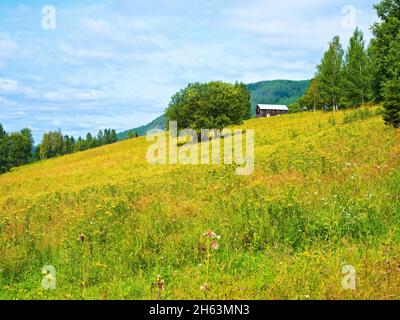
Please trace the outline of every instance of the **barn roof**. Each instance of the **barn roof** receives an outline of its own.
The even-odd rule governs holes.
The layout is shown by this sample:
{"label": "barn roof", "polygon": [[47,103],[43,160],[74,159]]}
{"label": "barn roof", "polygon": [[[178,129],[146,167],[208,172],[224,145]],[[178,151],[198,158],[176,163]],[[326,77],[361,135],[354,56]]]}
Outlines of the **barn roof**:
{"label": "barn roof", "polygon": [[288,111],[288,107],[284,105],[272,105],[262,104],[258,104],[258,107],[262,110],[277,110]]}

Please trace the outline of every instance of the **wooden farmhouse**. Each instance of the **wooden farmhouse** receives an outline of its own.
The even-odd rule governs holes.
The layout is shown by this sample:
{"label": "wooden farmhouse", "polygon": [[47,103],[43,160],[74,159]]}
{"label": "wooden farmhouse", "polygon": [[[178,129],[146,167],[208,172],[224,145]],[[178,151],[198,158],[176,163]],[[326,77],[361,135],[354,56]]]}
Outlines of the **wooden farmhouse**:
{"label": "wooden farmhouse", "polygon": [[257,118],[264,117],[268,117],[279,116],[284,114],[288,114],[288,107],[283,105],[274,105],[258,104],[256,110],[256,114]]}

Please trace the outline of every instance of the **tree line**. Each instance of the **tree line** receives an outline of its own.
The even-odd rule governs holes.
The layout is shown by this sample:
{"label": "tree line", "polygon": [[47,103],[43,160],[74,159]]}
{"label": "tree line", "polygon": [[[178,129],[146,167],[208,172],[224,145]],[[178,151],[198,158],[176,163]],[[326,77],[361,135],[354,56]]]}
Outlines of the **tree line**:
{"label": "tree line", "polygon": [[73,136],[63,135],[61,130],[49,132],[44,134],[41,144],[37,145],[36,152],[37,158],[42,159],[47,159],[90,149],[113,143],[118,142],[117,134],[114,129],[105,129],[104,131],[100,130],[96,137],[89,133],[86,136],[86,140],[80,137],[76,140]]}
{"label": "tree line", "polygon": [[0,174],[9,171],[13,167],[21,166],[30,162],[33,160],[33,142],[34,144],[32,133],[30,129],[23,129],[19,132],[9,133],[6,132],[0,123]]}
{"label": "tree line", "polygon": [[368,102],[372,101],[371,74],[371,65],[364,39],[363,32],[357,28],[351,37],[347,51],[345,53],[341,44],[339,36],[335,36],[329,44],[329,48],[325,53],[320,64],[317,66],[317,70],[315,76],[311,81],[310,85],[305,94],[298,102],[301,107],[316,110],[320,109],[337,111],[341,108],[357,107]]}
{"label": "tree line", "polygon": [[312,80],[304,96],[300,98],[296,104],[289,106],[293,110],[331,110],[336,111],[342,108],[358,107],[368,103],[381,103],[385,109],[384,116],[385,122],[397,128],[400,127],[400,0],[384,0],[374,6],[380,21],[372,25],[373,38],[367,47],[363,32],[357,28],[351,37],[346,52],[342,47],[339,36],[334,37],[317,68],[315,76]]}
{"label": "tree line", "polygon": [[87,134],[85,139],[80,137],[76,140],[74,137],[62,134],[61,130],[47,132],[43,136],[41,143],[35,147],[32,133],[30,129],[25,128],[19,132],[7,133],[0,123],[0,174],[7,172],[12,168],[37,161],[56,157],[90,149],[117,142],[117,132],[113,129],[100,130],[96,137],[89,133]]}

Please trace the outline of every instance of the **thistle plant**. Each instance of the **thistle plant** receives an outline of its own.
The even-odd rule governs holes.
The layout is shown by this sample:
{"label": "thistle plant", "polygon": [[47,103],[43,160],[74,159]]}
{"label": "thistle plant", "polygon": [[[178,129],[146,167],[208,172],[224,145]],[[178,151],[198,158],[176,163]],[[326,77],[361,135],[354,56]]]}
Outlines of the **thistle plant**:
{"label": "thistle plant", "polygon": [[164,283],[164,279],[161,278],[163,277],[159,274],[157,277],[157,280],[151,284],[151,289],[157,288],[157,299],[160,300],[161,298],[161,294],[163,290],[164,292],[165,287]]}
{"label": "thistle plant", "polygon": [[206,254],[205,260],[206,274],[206,281],[205,283],[201,285],[200,290],[204,292],[205,293],[210,290],[209,286],[208,285],[209,282],[210,268],[212,256],[212,252],[217,250],[219,249],[219,245],[218,240],[220,239],[220,235],[218,235],[214,232],[210,230],[209,230],[203,234],[203,238],[205,238],[206,242],[205,248]]}
{"label": "thistle plant", "polygon": [[83,233],[82,232],[77,236],[77,240],[80,244],[81,252],[82,263],[81,261],[82,269],[81,271],[82,275],[81,283],[82,291],[82,297],[85,299],[87,291],[88,276],[87,265],[88,254],[87,249],[86,242],[87,244],[87,236]]}

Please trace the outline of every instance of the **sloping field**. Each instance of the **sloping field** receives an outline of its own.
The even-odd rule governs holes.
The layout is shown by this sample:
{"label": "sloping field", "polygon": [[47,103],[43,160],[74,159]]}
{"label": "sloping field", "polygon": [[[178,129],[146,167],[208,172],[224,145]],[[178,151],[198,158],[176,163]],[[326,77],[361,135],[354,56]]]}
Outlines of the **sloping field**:
{"label": "sloping field", "polygon": [[[309,113],[246,121],[242,128],[255,129],[255,172],[249,177],[237,176],[233,165],[211,166],[149,165],[146,160],[146,151],[150,143],[140,138],[18,168],[0,178],[0,298],[67,299],[252,299],[332,299],[351,298],[400,299],[400,131],[385,126],[376,109],[332,113]],[[42,289],[42,267],[52,265],[56,270],[56,290]],[[346,265],[354,266],[356,274],[356,290],[344,290],[342,268]],[[211,240],[203,236],[209,229],[220,235],[218,250],[210,249]],[[163,291],[155,284],[158,273],[164,279]]]}

